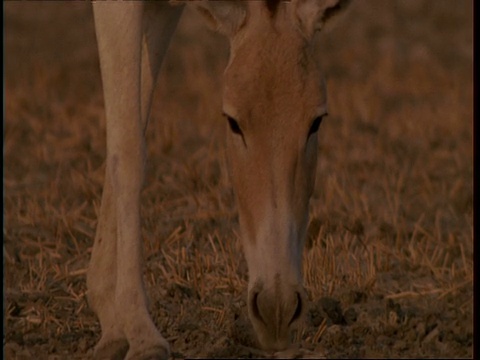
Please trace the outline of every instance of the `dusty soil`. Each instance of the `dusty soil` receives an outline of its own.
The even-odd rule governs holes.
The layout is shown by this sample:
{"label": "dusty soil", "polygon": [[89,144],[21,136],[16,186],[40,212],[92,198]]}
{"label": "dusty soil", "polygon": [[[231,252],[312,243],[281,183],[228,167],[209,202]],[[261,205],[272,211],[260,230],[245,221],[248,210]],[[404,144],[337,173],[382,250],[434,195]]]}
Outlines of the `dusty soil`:
{"label": "dusty soil", "polygon": [[[311,302],[305,323],[294,336],[299,347],[279,356],[336,358],[343,357],[437,357],[454,358],[473,357],[473,1],[393,1],[373,0],[356,2],[335,27],[318,36],[318,57],[327,77],[330,116],[322,125],[316,191],[311,203],[311,223],[304,264],[305,283]],[[100,336],[99,324],[86,299],[85,273],[92,246],[104,175],[105,137],[103,101],[90,3],[33,2],[6,2],[4,37],[5,118],[4,123],[4,351],[6,359],[89,359]],[[221,75],[229,54],[226,40],[206,29],[196,14],[187,11],[174,38],[158,86],[148,134],[148,171],[143,197],[143,231],[146,261],[145,275],[154,321],[171,344],[173,357],[249,358],[270,356],[258,350],[245,310],[247,271],[238,236],[237,214],[225,165],[222,139],[226,126],[220,114]]]}

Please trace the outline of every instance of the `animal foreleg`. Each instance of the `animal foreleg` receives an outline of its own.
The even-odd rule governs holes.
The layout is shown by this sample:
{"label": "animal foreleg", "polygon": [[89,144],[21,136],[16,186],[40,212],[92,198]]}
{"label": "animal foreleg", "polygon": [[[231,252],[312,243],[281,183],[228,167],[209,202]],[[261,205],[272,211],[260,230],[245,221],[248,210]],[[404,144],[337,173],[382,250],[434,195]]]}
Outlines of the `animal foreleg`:
{"label": "animal foreleg", "polygon": [[101,3],[97,1],[94,5],[94,13],[99,51],[105,102],[107,130],[107,171],[99,225],[95,241],[88,277],[89,299],[100,320],[102,328],[102,338],[96,348],[95,355],[100,358],[123,358],[126,348],[125,341],[129,342],[126,358],[167,358],[169,352],[167,343],[157,330],[148,312],[142,273],[142,246],[140,230],[140,193],[143,181],[145,157],[145,143],[141,115],[141,51],[143,2]]}

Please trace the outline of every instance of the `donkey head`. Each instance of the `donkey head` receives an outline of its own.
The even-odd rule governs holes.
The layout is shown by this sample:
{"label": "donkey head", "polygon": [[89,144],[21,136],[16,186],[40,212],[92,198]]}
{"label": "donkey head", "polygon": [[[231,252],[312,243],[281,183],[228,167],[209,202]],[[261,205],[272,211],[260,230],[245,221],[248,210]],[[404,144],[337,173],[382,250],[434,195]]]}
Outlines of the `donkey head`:
{"label": "donkey head", "polygon": [[242,241],[249,272],[248,312],[262,348],[273,351],[285,349],[289,345],[290,331],[304,315],[306,298],[302,283],[302,254],[308,221],[308,204],[314,186],[317,155],[317,133],[323,118],[327,113],[326,87],[313,54],[312,38],[328,19],[345,5],[342,0],[309,0],[271,1],[218,1],[204,2],[196,6],[213,27],[229,37],[231,49],[230,59],[224,75],[223,110],[229,129],[227,136],[227,153],[230,175],[237,201]]}

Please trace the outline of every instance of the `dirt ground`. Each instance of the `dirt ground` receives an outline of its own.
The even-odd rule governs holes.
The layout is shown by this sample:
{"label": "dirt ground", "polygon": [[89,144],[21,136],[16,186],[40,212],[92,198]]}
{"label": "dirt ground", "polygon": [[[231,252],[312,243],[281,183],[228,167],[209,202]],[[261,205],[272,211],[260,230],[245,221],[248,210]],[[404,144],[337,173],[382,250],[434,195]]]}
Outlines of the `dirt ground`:
{"label": "dirt ground", "polygon": [[[427,0],[356,1],[336,26],[317,37],[318,57],[327,78],[330,116],[321,124],[316,188],[312,201],[308,246],[304,254],[304,282],[311,302],[305,324],[293,335],[299,347],[282,356],[321,358],[404,358],[430,357],[465,358],[473,354],[473,1]],[[85,277],[96,225],[105,167],[105,118],[91,7],[89,2],[5,2],[4,7],[4,261],[4,351],[6,359],[89,359],[100,336],[100,325],[87,303]],[[247,271],[238,236],[237,213],[225,164],[223,139],[226,128],[220,105],[221,78],[228,56],[227,40],[209,31],[194,12],[185,12],[162,70],[148,131],[148,163],[142,206],[146,266],[145,274],[154,322],[171,344],[172,357],[250,358],[271,356],[257,349],[245,308]]]}

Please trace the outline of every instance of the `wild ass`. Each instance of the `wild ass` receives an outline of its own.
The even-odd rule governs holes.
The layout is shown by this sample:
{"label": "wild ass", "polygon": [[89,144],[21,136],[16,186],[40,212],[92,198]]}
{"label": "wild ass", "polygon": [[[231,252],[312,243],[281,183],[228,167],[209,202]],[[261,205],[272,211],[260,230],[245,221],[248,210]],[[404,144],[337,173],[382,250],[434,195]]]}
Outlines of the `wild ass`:
{"label": "wild ass", "polygon": [[[317,131],[322,119],[327,113],[326,90],[312,53],[312,38],[328,19],[342,8],[346,0],[268,0],[264,1],[202,1],[193,3],[209,24],[229,38],[231,49],[230,59],[224,75],[223,111],[230,129],[227,139],[227,153],[230,175],[237,201],[243,247],[249,270],[248,313],[262,348],[272,351],[285,349],[290,343],[290,331],[302,318],[306,301],[301,275],[302,253],[308,220],[308,203],[314,185],[317,154]],[[140,231],[140,197],[145,167],[145,132],[148,120],[153,90],[162,60],[183,8],[164,1],[152,2],[94,2],[93,6],[106,108],[107,142],[106,174],[99,219],[87,280],[89,303],[99,318],[103,334],[95,349],[95,358],[162,359],[169,357],[169,345],[156,328],[147,310],[147,300],[142,277],[142,245]]]}

